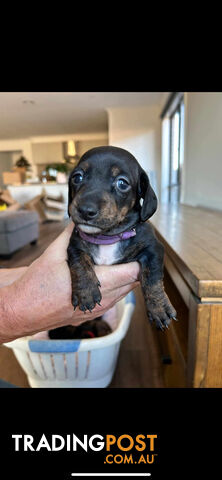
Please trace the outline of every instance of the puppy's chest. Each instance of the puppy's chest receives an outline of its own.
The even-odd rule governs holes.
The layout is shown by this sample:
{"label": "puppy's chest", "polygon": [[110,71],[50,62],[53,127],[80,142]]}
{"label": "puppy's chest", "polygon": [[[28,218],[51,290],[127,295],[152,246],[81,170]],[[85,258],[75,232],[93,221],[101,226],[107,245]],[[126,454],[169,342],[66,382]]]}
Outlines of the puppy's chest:
{"label": "puppy's chest", "polygon": [[120,253],[119,244],[117,241],[117,243],[109,245],[98,245],[96,249],[93,253],[93,259],[96,265],[112,265],[112,264],[117,262],[121,259],[122,255]]}

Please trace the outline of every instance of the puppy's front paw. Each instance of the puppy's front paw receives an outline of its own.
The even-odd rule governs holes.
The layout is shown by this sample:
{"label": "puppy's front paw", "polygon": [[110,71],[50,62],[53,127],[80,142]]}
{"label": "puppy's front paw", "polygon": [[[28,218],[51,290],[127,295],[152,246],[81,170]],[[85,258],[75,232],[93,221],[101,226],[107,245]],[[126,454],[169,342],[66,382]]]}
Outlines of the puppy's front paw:
{"label": "puppy's front paw", "polygon": [[100,302],[102,297],[100,291],[98,287],[98,284],[91,283],[84,288],[79,286],[80,287],[75,288],[75,289],[72,294],[72,304],[75,310],[78,305],[80,310],[85,312],[88,310],[91,312],[95,307],[98,303],[100,306]]}
{"label": "puppy's front paw", "polygon": [[168,305],[164,306],[158,306],[160,305],[153,306],[147,305],[147,314],[149,319],[151,323],[155,322],[157,329],[165,330],[166,327],[167,329],[172,319],[176,320],[176,312],[174,308],[172,307],[170,303]]}
{"label": "puppy's front paw", "polygon": [[153,287],[152,291],[147,295],[145,299],[146,303],[148,317],[151,323],[155,322],[157,329],[164,330],[168,327],[172,319],[176,320],[176,312],[174,308],[171,304],[169,299],[165,292],[161,289]]}

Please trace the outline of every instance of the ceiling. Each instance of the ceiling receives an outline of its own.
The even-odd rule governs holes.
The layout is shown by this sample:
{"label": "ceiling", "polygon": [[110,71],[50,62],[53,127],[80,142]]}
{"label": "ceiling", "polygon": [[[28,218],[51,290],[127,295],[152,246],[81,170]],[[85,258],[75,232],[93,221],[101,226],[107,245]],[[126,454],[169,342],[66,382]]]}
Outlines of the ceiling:
{"label": "ceiling", "polygon": [[16,139],[37,136],[62,135],[60,134],[78,133],[105,132],[108,128],[107,108],[146,106],[158,105],[161,109],[169,94],[168,92],[57,92],[6,92],[8,93],[0,92],[0,139]]}

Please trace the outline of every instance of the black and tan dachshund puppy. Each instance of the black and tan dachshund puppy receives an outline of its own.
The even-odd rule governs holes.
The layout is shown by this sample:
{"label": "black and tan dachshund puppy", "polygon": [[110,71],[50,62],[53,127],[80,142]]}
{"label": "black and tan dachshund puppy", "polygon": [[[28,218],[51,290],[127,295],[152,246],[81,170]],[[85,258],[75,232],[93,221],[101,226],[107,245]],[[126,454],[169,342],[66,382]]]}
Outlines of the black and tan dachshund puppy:
{"label": "black and tan dachshund puppy", "polygon": [[94,270],[94,265],[107,265],[138,261],[141,267],[140,280],[146,306],[148,318],[156,324],[157,328],[163,330],[169,325],[171,318],[176,318],[176,313],[164,291],[163,282],[163,265],[164,249],[162,245],[157,239],[150,224],[147,220],[153,215],[157,208],[157,198],[151,186],[147,175],[132,154],[121,148],[109,146],[103,146],[91,149],[82,156],[76,168],[71,172],[69,180],[69,213],[75,225],[68,248],[68,263],[70,270],[72,286],[72,302],[74,309],[78,306],[82,311],[92,311],[96,304],[100,304],[101,300],[100,284]]}

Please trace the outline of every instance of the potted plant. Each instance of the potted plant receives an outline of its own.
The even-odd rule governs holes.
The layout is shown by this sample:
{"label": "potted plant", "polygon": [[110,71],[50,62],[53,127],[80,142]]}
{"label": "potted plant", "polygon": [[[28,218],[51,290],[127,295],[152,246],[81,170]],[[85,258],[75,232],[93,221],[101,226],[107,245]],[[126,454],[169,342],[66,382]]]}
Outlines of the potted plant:
{"label": "potted plant", "polygon": [[58,163],[54,164],[50,164],[46,166],[46,170],[49,176],[50,176],[51,171],[56,171],[56,175],[55,179],[56,179],[58,183],[66,183],[67,181],[67,175],[70,169],[69,168],[66,163]]}
{"label": "potted plant", "polygon": [[21,171],[25,172],[31,169],[31,166],[27,159],[23,156],[22,156],[16,161],[15,165],[19,171]]}

